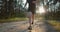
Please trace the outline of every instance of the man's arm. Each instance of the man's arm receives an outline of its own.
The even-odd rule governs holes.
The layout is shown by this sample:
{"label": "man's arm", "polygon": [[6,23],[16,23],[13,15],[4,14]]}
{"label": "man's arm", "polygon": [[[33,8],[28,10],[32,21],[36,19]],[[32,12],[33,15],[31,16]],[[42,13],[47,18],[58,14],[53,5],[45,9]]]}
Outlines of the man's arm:
{"label": "man's arm", "polygon": [[24,9],[26,7],[27,3],[27,1],[24,6]]}

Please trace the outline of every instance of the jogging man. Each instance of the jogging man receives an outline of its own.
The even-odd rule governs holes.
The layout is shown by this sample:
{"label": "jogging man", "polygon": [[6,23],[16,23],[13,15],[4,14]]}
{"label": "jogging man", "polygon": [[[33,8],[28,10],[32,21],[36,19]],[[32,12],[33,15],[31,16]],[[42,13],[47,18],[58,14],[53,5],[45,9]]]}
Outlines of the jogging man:
{"label": "jogging man", "polygon": [[31,15],[29,17],[29,23],[30,25],[28,29],[32,29],[31,26],[34,22],[34,17],[36,6],[36,0],[27,0],[28,4],[29,4],[28,11],[29,13],[27,14]]}
{"label": "jogging man", "polygon": [[29,23],[30,25],[28,29],[32,30],[30,29],[32,29],[31,26],[32,25],[34,21],[34,17],[36,6],[36,0],[27,0],[27,1],[24,7],[25,7],[28,2],[29,5],[28,10],[28,14],[27,15],[29,19]]}

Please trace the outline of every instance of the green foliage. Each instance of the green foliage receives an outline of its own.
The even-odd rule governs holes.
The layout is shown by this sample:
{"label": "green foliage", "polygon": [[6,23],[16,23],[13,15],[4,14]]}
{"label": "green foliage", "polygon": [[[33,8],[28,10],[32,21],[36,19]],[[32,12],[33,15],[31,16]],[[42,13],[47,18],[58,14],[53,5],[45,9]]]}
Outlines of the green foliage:
{"label": "green foliage", "polygon": [[[7,0],[3,0],[3,3],[6,3],[3,5],[2,9],[1,8],[0,19],[8,19],[8,18],[13,18],[13,17],[25,17],[24,12],[15,11],[14,8],[19,7],[19,8],[17,8],[17,10],[21,8],[22,9],[23,7],[22,6],[23,6],[23,3],[22,0],[19,0],[18,2],[15,0],[14,2],[13,0],[9,0],[9,2],[6,2]],[[15,4],[16,7],[13,7],[13,4]],[[9,5],[7,6],[7,4]],[[12,4],[12,3],[14,3]],[[7,8],[7,7],[9,7]],[[8,12],[7,11],[8,10]],[[19,4],[20,3],[20,4]],[[17,13],[18,12],[18,13]]]}
{"label": "green foliage", "polygon": [[16,13],[16,17],[25,17],[24,12],[19,12],[21,13]]}
{"label": "green foliage", "polygon": [[47,11],[48,12],[45,16],[46,19],[51,19],[56,20],[60,20],[60,0],[48,0],[50,1],[46,1],[46,5],[44,2],[45,5],[43,6],[47,6],[45,8]]}
{"label": "green foliage", "polygon": [[60,11],[56,11],[58,12],[51,12],[47,14],[49,15],[46,15],[47,20],[48,19],[55,20],[60,20]]}

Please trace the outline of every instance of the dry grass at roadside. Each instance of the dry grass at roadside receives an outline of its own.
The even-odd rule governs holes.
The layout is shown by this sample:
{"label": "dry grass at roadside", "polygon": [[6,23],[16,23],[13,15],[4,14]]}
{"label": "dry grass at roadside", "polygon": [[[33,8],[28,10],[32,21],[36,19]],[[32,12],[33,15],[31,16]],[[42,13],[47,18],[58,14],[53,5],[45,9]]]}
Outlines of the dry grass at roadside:
{"label": "dry grass at roadside", "polygon": [[9,22],[20,21],[24,21],[28,19],[26,18],[12,18],[8,19],[0,19],[0,23]]}
{"label": "dry grass at roadside", "polygon": [[60,22],[54,20],[50,20],[48,23],[52,25],[58,32],[60,32]]}

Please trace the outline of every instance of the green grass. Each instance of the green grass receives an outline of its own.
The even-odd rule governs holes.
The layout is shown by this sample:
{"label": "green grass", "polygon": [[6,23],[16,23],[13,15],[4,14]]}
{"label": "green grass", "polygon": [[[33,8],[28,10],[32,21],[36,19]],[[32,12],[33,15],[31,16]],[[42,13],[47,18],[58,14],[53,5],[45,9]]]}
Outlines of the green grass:
{"label": "green grass", "polygon": [[11,22],[20,21],[24,21],[28,19],[26,18],[12,18],[8,19],[0,19],[0,23]]}
{"label": "green grass", "polygon": [[54,20],[50,20],[48,23],[52,25],[54,28],[55,29],[58,31],[60,31],[60,22]]}

